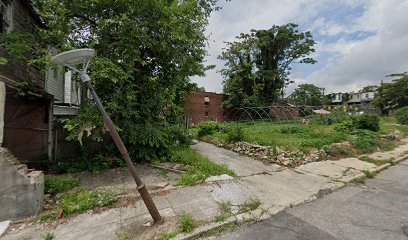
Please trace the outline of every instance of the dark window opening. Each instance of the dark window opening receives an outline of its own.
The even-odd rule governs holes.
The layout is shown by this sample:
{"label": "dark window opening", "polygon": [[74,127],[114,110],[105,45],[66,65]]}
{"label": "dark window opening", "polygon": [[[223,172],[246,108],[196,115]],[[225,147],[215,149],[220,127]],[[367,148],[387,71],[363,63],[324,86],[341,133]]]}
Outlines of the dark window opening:
{"label": "dark window opening", "polygon": [[208,112],[205,112],[205,117],[208,117],[209,116]]}

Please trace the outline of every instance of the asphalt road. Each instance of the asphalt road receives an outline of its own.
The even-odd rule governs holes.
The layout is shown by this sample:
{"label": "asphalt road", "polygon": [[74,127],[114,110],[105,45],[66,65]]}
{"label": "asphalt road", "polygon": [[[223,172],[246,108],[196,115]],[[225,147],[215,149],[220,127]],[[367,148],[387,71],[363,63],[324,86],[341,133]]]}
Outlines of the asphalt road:
{"label": "asphalt road", "polygon": [[265,239],[309,239],[318,240],[343,239],[370,240],[383,239],[391,240],[395,239],[402,240],[407,240],[408,236],[404,234],[403,227],[408,225],[408,160],[381,172],[373,179],[367,180],[365,186],[348,186],[328,195],[323,198],[288,209],[262,222],[239,228],[234,231],[215,237],[217,239],[267,240]]}

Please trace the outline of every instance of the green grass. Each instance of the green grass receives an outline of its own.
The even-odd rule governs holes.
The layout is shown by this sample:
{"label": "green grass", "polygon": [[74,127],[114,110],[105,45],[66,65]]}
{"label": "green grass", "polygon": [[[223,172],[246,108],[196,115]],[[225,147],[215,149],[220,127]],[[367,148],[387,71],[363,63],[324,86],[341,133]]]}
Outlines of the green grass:
{"label": "green grass", "polygon": [[215,216],[214,221],[217,222],[222,222],[226,220],[227,218],[231,216],[231,214],[225,213],[226,214],[222,214]]}
{"label": "green grass", "polygon": [[[216,131],[209,136],[204,136],[203,139],[207,138],[216,138],[225,144],[230,141],[229,133],[235,129],[242,129],[242,140],[249,143],[275,147],[282,147],[295,150],[300,150],[306,153],[316,149],[323,149],[330,154],[331,152],[329,148],[330,144],[334,143],[338,143],[346,141],[353,141],[359,153],[372,152],[379,148],[383,150],[392,150],[396,145],[392,142],[384,142],[378,141],[378,144],[370,140],[378,140],[380,134],[388,134],[396,130],[398,130],[408,135],[408,126],[396,126],[388,124],[396,123],[395,118],[383,117],[380,120],[380,130],[377,134],[373,132],[374,138],[367,141],[367,136],[356,137],[349,133],[334,130],[336,125],[322,125],[318,124],[302,125],[299,123],[281,123],[266,122],[244,123],[226,123],[220,124],[220,128],[226,130],[222,132]],[[345,149],[343,154],[349,155],[351,149]],[[197,135],[195,130],[193,128],[193,135]]]}
{"label": "green grass", "polygon": [[375,164],[376,166],[380,166],[386,163],[388,161],[385,161],[373,159],[367,156],[361,156],[359,159],[359,160]]}
{"label": "green grass", "polygon": [[232,203],[229,201],[221,201],[223,202],[218,202],[219,207],[222,213],[227,213],[231,212],[232,207]]}
{"label": "green grass", "polygon": [[195,151],[188,148],[186,149],[180,149],[173,151],[171,161],[183,164],[188,166],[186,172],[181,175],[176,184],[183,186],[188,185],[194,185],[204,181],[206,177],[227,174],[231,176],[235,176],[235,173],[231,170],[224,166],[219,165],[212,162],[207,158],[201,155]]}
{"label": "green grass", "polygon": [[60,202],[61,206],[64,210],[64,214],[68,215],[79,212],[80,213],[98,207],[108,206],[116,202],[117,198],[116,196],[109,192],[105,191],[98,190],[94,191],[90,191],[81,189],[81,190],[76,191],[68,193],[62,196]]}
{"label": "green grass", "polygon": [[230,123],[222,124],[222,128],[226,129],[227,133],[214,133],[212,136],[216,137],[224,142],[228,142],[228,129],[240,127],[242,130],[244,135],[243,140],[249,143],[262,145],[283,147],[291,149],[298,149],[304,152],[309,152],[315,149],[320,149],[324,146],[329,145],[332,143],[347,141],[349,135],[334,130],[332,126],[312,124],[313,125],[302,125],[297,123],[287,124],[280,124],[265,122],[258,122],[253,124],[235,123]]}
{"label": "green grass", "polygon": [[258,208],[261,204],[260,200],[256,198],[252,197],[251,198],[247,200],[244,204],[240,206],[240,212],[243,213],[247,212],[252,211]]}
{"label": "green grass", "polygon": [[171,231],[169,232],[164,233],[160,236],[160,240],[169,240],[175,238],[177,236],[177,232],[173,231]]}
{"label": "green grass", "polygon": [[51,240],[55,239],[55,238],[54,234],[50,233],[48,233],[44,236],[44,240]]}
{"label": "green grass", "polygon": [[192,216],[193,215],[187,214],[183,214],[185,215],[182,215],[179,221],[179,228],[181,232],[186,233],[192,232],[195,228],[196,227],[195,222]]}
{"label": "green grass", "polygon": [[368,170],[364,170],[362,171],[367,178],[374,178],[378,173],[375,171],[371,172]]}
{"label": "green grass", "polygon": [[382,117],[380,120],[380,131],[378,131],[382,134],[389,134],[396,130],[398,130],[405,134],[406,135],[408,135],[408,125],[402,125],[398,126],[392,125],[397,123],[396,119],[393,117]]}
{"label": "green grass", "polygon": [[37,218],[38,220],[42,222],[47,221],[52,219],[55,220],[57,219],[59,211],[57,210],[53,210],[55,211],[49,211],[40,213]]}
{"label": "green grass", "polygon": [[360,184],[365,184],[366,177],[364,176],[357,178],[352,181],[353,183]]}
{"label": "green grass", "polygon": [[79,179],[69,176],[60,176],[46,175],[44,178],[44,191],[47,193],[51,194],[55,194],[65,192],[79,185]]}

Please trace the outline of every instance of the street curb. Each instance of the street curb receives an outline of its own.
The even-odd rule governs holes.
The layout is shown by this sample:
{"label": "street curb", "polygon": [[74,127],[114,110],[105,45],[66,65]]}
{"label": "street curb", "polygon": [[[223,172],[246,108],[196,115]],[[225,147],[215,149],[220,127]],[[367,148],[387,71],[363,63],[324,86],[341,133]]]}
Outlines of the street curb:
{"label": "street curb", "polygon": [[[173,239],[178,240],[189,240],[194,238],[199,237],[204,234],[215,229],[220,228],[229,224],[234,223],[240,223],[250,221],[256,222],[265,220],[277,214],[277,212],[269,213],[261,209],[257,209],[250,212],[238,214],[238,215],[230,217],[222,222],[212,222],[206,225],[200,227],[196,229],[192,232],[187,234],[185,233],[179,234]],[[379,172],[384,170],[393,165],[389,164],[391,163],[386,163],[376,168],[372,172],[378,171]],[[344,180],[339,182],[347,183],[346,184],[359,177],[366,176],[362,173],[344,181]],[[403,156],[397,159],[393,160],[393,163],[396,164],[403,161],[408,159],[408,155]]]}
{"label": "street curb", "polygon": [[[240,223],[252,221],[257,222],[262,221],[276,214],[276,211],[271,214],[264,214],[266,210],[260,209],[256,209],[256,210],[244,213],[239,214],[228,218],[225,221],[221,222],[212,222],[209,224],[200,227],[196,229],[192,232],[187,234],[186,233],[178,234],[176,238],[173,239],[176,240],[188,240],[192,239],[196,237],[199,237],[204,234],[215,229],[225,226],[232,223]],[[278,212],[281,211],[280,209]]]}

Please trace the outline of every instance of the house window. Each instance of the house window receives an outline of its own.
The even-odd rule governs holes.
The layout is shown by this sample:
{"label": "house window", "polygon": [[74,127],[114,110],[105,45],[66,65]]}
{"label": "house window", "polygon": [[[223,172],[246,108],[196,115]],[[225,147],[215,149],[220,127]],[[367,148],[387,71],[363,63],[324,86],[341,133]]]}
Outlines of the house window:
{"label": "house window", "polygon": [[205,117],[208,117],[209,115],[209,113],[207,112],[205,112]]}
{"label": "house window", "polygon": [[1,2],[0,3],[0,33],[5,33],[9,30],[11,19],[11,7],[9,3],[4,3],[3,1]]}
{"label": "house window", "polygon": [[359,95],[356,95],[356,99],[359,99]]}
{"label": "house window", "polygon": [[209,105],[210,104],[210,100],[208,96],[206,96],[205,95],[204,100],[205,105]]}
{"label": "house window", "polygon": [[367,92],[365,95],[366,98],[369,98],[369,94]]}

